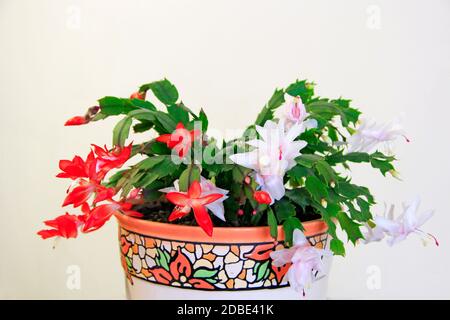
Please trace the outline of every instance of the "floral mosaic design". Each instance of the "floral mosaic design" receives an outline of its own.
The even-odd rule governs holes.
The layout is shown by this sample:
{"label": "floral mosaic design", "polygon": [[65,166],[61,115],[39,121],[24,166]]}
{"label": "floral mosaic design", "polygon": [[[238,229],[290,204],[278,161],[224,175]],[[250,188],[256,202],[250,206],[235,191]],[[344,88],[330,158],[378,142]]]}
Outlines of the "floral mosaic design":
{"label": "floral mosaic design", "polygon": [[[142,235],[120,228],[120,244],[122,264],[131,283],[134,277],[160,284],[188,288],[207,290],[245,290],[267,288],[278,288],[288,285],[285,275],[290,265],[288,264],[281,267],[274,267],[269,255],[272,250],[283,248],[283,242],[244,244],[218,244],[185,242],[161,239]],[[307,238],[311,244],[318,248],[324,248],[327,242],[328,234],[324,233]]]}

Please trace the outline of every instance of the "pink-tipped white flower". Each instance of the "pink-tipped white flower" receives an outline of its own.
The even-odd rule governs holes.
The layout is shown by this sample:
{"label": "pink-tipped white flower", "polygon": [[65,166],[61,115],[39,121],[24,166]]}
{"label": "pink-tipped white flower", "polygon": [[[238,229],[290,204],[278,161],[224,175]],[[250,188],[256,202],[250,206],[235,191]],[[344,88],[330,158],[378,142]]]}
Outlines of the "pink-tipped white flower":
{"label": "pink-tipped white flower", "polygon": [[[201,198],[211,194],[223,194],[224,196],[212,202],[205,205],[214,215],[223,221],[225,221],[223,201],[229,197],[225,195],[230,191],[216,187],[211,181],[201,177],[200,184],[202,192],[201,193]],[[174,187],[163,188],[158,191],[166,193],[175,192],[179,192],[179,180],[175,180]]]}
{"label": "pink-tipped white flower", "polygon": [[347,139],[348,147],[348,152],[365,152],[370,153],[377,150],[379,147],[385,154],[392,154],[392,145],[395,140],[400,137],[404,137],[408,143],[409,141],[405,134],[399,118],[385,124],[378,125],[374,120],[363,120],[357,129],[356,132]]}
{"label": "pink-tipped white flower", "polygon": [[255,181],[260,185],[262,190],[267,191],[270,195],[273,201],[281,199],[285,193],[283,178],[287,170],[291,169],[296,163],[294,159],[300,155],[300,150],[306,146],[306,142],[301,140],[295,141],[296,138],[304,131],[304,127],[299,124],[292,125],[290,129],[285,130],[285,125],[283,119],[276,123],[270,120],[265,122],[264,127],[256,126],[256,130],[261,138],[246,142],[255,149],[250,152],[231,155],[230,158],[234,163],[255,170]]}
{"label": "pink-tipped white flower", "polygon": [[374,221],[376,225],[375,230],[383,231],[386,236],[389,236],[388,243],[391,246],[407,238],[412,233],[420,235],[425,245],[430,238],[438,246],[439,244],[436,238],[432,235],[421,230],[420,227],[434,215],[432,209],[421,214],[418,214],[418,208],[420,204],[420,198],[416,197],[410,204],[404,205],[404,212],[396,219],[394,219],[393,211],[393,207],[392,207],[389,215],[385,217],[383,216],[379,216],[375,217]]}
{"label": "pink-tipped white flower", "polygon": [[274,251],[270,253],[270,256],[273,260],[272,264],[277,267],[280,267],[288,263],[292,264],[287,273],[287,278],[290,285],[296,292],[302,292],[305,296],[305,290],[313,281],[317,272],[322,272],[324,267],[322,257],[326,255],[331,255],[330,250],[318,249],[312,246],[311,245],[301,230],[296,229],[293,234],[293,246],[289,248]]}
{"label": "pink-tipped white flower", "polygon": [[286,122],[286,127],[290,127],[294,124],[298,124],[302,125],[307,129],[313,128],[317,127],[317,122],[315,119],[311,119],[305,120],[310,115],[307,112],[305,107],[300,97],[295,97],[291,102],[286,104],[284,110],[282,117]]}

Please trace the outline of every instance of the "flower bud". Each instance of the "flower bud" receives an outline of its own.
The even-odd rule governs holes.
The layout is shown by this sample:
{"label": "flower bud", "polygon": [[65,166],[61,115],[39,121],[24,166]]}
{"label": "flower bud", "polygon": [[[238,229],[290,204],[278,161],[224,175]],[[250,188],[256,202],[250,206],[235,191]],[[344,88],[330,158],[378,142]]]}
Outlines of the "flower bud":
{"label": "flower bud", "polygon": [[392,176],[393,177],[396,179],[401,181],[402,180],[400,175],[399,172],[394,169],[390,169],[392,170],[389,170],[389,172]]}
{"label": "flower bud", "polygon": [[130,97],[130,99],[134,99],[145,100],[146,93],[145,92],[141,92],[137,91],[137,92],[132,93]]}
{"label": "flower bud", "polygon": [[66,121],[64,125],[67,126],[73,126],[86,124],[89,121],[83,116],[74,116]]}
{"label": "flower bud", "polygon": [[269,194],[265,191],[255,191],[253,195],[254,199],[260,204],[266,204],[268,205],[272,203],[272,200]]}

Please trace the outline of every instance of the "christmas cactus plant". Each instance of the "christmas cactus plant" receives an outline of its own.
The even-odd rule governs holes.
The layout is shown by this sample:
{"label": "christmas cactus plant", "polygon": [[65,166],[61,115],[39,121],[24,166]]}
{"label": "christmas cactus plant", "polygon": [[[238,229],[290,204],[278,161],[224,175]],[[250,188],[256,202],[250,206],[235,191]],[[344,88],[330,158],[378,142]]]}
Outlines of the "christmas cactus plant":
{"label": "christmas cactus plant", "polygon": [[[202,108],[197,114],[183,103],[175,86],[166,79],[143,85],[127,99],[109,96],[100,99],[98,105],[90,108],[84,116],[76,116],[66,122],[67,126],[82,125],[115,116],[121,117],[113,131],[112,148],[93,145],[86,158],[76,156],[71,160],[61,160],[59,164],[61,171],[56,177],[72,180],[63,205],[81,209],[78,215],[66,213],[45,223],[49,228],[38,232],[43,239],[54,237],[75,238],[79,232],[86,233],[99,229],[116,213],[153,221],[200,226],[208,236],[214,237],[214,227],[269,226],[271,235],[277,240],[279,224],[284,230],[286,249],[272,252],[273,264],[279,266],[292,263],[288,276],[291,286],[301,291],[311,278],[312,271],[320,269],[321,257],[331,252],[311,247],[303,234],[302,222],[323,218],[331,235],[330,250],[336,255],[345,255],[344,243],[337,235],[337,225],[346,233],[346,238],[352,243],[376,241],[388,236],[391,244],[403,239],[411,233],[421,234],[426,238],[432,237],[418,228],[431,216],[431,211],[417,216],[419,199],[405,206],[403,214],[394,220],[392,207],[386,215],[373,215],[372,210],[375,200],[368,188],[352,182],[350,172],[351,163],[365,163],[386,176],[398,177],[394,167],[395,158],[392,154],[392,143],[398,138],[408,141],[398,121],[382,125],[360,120],[361,112],[350,105],[350,100],[319,98],[314,92],[314,84],[305,80],[295,82],[283,89],[277,89],[256,117],[256,121],[245,130],[241,137],[230,141],[219,141],[207,135],[208,119]],[[145,143],[132,144],[131,132],[145,136]],[[149,93],[153,94],[152,100],[146,98]]]}

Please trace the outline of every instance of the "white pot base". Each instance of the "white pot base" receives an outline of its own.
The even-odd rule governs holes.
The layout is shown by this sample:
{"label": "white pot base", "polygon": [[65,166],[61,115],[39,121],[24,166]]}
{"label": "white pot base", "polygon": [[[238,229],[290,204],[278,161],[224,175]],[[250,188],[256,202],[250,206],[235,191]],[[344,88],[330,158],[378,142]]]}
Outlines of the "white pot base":
{"label": "white pot base", "polygon": [[238,300],[322,300],[326,299],[328,283],[328,274],[331,264],[331,257],[326,257],[324,262],[325,266],[325,274],[317,277],[319,278],[312,283],[310,287],[306,292],[305,298],[299,293],[295,292],[290,286],[272,289],[238,290],[233,291],[209,290],[201,290],[189,289],[157,284],[134,277],[132,277],[133,286],[125,276],[126,286],[126,295],[127,299],[136,300],[230,300],[228,301]]}

